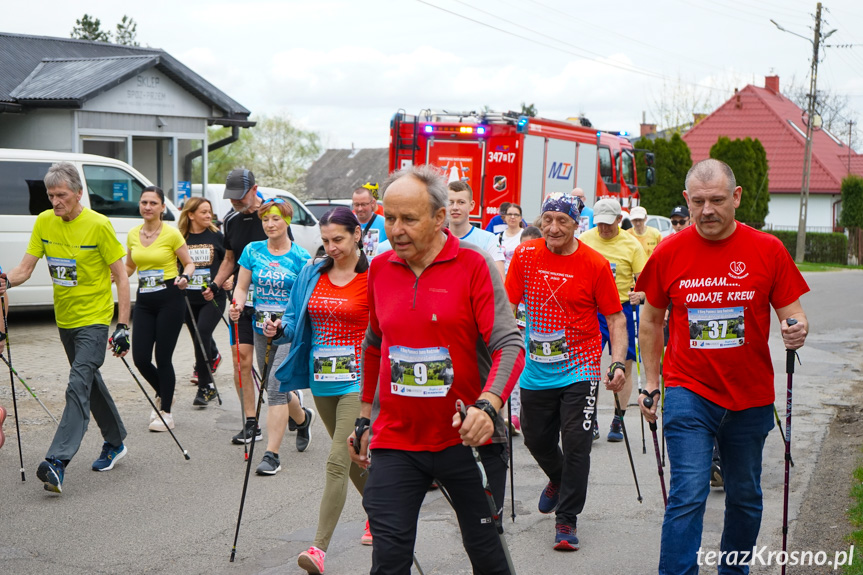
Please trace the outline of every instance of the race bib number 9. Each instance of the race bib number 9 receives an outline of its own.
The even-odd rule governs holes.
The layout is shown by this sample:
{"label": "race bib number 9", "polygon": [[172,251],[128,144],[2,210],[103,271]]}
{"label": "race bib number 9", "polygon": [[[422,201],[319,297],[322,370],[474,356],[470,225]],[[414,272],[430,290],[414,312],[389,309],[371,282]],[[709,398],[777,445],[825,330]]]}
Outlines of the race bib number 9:
{"label": "race bib number 9", "polygon": [[203,291],[203,285],[209,285],[211,282],[210,268],[197,268],[193,273],[188,284],[187,289],[199,291]]}
{"label": "race bib number 9", "polygon": [[691,348],[708,349],[721,349],[741,346],[745,343],[744,322],[744,307],[730,307],[732,308],[706,309],[688,309],[689,335]]}
{"label": "race bib number 9", "polygon": [[529,358],[539,363],[553,363],[568,360],[569,356],[564,329],[549,333],[543,333],[531,332],[529,339]]}
{"label": "race bib number 9", "polygon": [[445,397],[454,381],[454,372],[451,357],[447,348],[442,347],[424,348],[417,349],[400,346],[391,346],[389,350],[391,385],[391,390],[393,394],[423,398],[428,397]]}
{"label": "race bib number 9", "polygon": [[358,364],[354,346],[322,346],[313,347],[313,377],[316,382],[334,382],[357,381],[358,377]]}
{"label": "race bib number 9", "polygon": [[77,286],[77,269],[76,260],[70,259],[47,257],[47,262],[52,281],[56,285],[70,287]]}
{"label": "race bib number 9", "polygon": [[281,318],[285,311],[281,307],[274,305],[267,305],[261,304],[255,308],[255,312],[254,316],[255,322],[255,327],[263,331],[264,323],[268,318],[273,322]]}
{"label": "race bib number 9", "polygon": [[164,270],[148,270],[144,271],[139,271],[139,293],[152,293],[166,289],[164,277]]}

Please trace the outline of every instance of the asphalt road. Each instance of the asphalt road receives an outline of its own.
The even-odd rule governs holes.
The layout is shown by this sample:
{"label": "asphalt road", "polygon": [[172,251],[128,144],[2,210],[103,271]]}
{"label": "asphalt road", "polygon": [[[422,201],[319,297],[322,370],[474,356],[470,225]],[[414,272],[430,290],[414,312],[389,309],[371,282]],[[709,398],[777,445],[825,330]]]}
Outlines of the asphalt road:
{"label": "asphalt road", "polygon": [[[0,451],[0,572],[20,574],[62,572],[72,575],[99,573],[244,574],[305,573],[296,566],[296,555],[310,546],[315,530],[329,440],[320,421],[314,422],[311,448],[303,454],[294,450],[294,434],[288,433],[281,447],[283,471],[273,477],[251,476],[235,562],[229,563],[245,468],[242,447],[230,445],[230,437],[240,429],[238,397],[231,390],[230,364],[227,360],[216,376],[226,403],[202,409],[191,407],[195,387],[187,383],[192,367],[192,340],[184,333],[174,358],[179,380],[175,411],[176,435],[192,457],[187,462],[168,434],[147,431],[150,408],[120,360],[108,356],[103,372],[129,431],[127,456],[110,473],[91,472],[89,463],[99,455],[102,439],[92,424],[78,455],[68,469],[61,497],[45,492],[35,473],[54,432],[53,422],[19,384],[17,388],[26,482],[21,482],[10,388],[1,369],[0,401],[11,413],[5,425],[7,443]],[[509,492],[506,504],[506,530],[511,553],[518,573],[632,575],[656,573],[663,507],[648,430],[646,454],[642,454],[639,419],[630,415],[627,422],[644,503],[638,504],[624,444],[594,443],[588,500],[577,529],[582,548],[576,554],[552,551],[554,517],[539,514],[535,506],[546,479],[517,437],[515,441],[516,523],[511,523]],[[805,275],[813,291],[802,300],[813,327],[795,376],[791,518],[795,519],[819,456],[820,447],[837,405],[850,402],[850,387],[862,379],[863,304],[856,294],[863,280],[860,270]],[[62,409],[68,368],[51,315],[15,312],[10,315],[14,366],[59,419]],[[416,553],[426,575],[471,573],[453,512],[439,493],[428,494],[421,515]],[[368,572],[372,549],[358,544],[365,518],[358,493],[351,491],[327,557],[326,573],[336,575]],[[784,469],[782,439],[776,430],[767,439],[763,477],[765,511],[759,545],[780,550]],[[723,491],[714,489],[709,497],[703,542],[704,550],[718,550],[723,518]],[[785,393],[784,354],[775,319],[771,337],[779,413],[784,414]],[[604,432],[612,416],[612,396],[602,391],[599,415]],[[817,540],[795,542],[793,520],[790,549],[819,551]],[[226,330],[221,325],[217,335],[223,355],[229,353]],[[778,568],[759,567],[754,573],[778,573]],[[258,462],[265,446],[258,444],[254,464]]]}

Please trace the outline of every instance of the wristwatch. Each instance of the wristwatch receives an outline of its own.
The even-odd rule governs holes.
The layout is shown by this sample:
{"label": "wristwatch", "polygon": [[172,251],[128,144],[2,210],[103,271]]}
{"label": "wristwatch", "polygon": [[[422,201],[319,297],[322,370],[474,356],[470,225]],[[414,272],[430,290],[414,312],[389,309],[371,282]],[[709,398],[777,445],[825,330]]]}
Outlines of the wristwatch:
{"label": "wristwatch", "polygon": [[182,278],[186,279],[187,282],[190,282],[190,279],[188,275],[184,273],[182,274],[180,274],[179,277]]}
{"label": "wristwatch", "polygon": [[495,422],[497,418],[497,412],[493,406],[488,400],[484,399],[478,399],[475,403],[467,407],[475,407],[483,411],[488,414],[492,421]]}
{"label": "wristwatch", "polygon": [[614,378],[614,371],[619,368],[625,372],[625,364],[618,362],[614,362],[609,366],[608,373],[608,379],[610,380]]}
{"label": "wristwatch", "polygon": [[641,394],[650,397],[655,401],[655,397],[654,396],[658,395],[662,395],[659,389],[656,389],[651,392],[650,392],[645,389],[642,389],[638,392]]}

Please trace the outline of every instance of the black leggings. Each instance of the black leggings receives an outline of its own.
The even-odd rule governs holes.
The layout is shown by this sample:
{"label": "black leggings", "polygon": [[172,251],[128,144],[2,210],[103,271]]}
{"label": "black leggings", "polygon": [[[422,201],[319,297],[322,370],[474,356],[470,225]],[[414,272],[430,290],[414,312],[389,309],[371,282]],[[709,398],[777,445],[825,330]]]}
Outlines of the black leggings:
{"label": "black leggings", "polygon": [[[173,280],[167,280],[165,290],[149,293],[138,293],[133,316],[131,345],[134,363],[139,372],[150,384],[161,399],[161,409],[170,414],[176,382],[172,358],[183,323],[185,303],[182,291],[173,284]],[[156,366],[153,366],[152,358],[155,347]]]}
{"label": "black leggings", "polygon": [[[185,316],[185,322],[191,336],[195,355],[195,369],[198,375],[198,386],[205,389],[213,381],[211,373],[212,363],[218,353],[212,354],[215,347],[212,335],[220,320],[220,316],[225,308],[225,296],[222,292],[211,301],[205,301],[201,303],[191,302],[191,307],[201,338],[200,344],[195,333],[195,325],[192,321],[187,306]],[[207,353],[206,360],[201,350],[201,342]],[[215,301],[219,308],[214,305]]]}

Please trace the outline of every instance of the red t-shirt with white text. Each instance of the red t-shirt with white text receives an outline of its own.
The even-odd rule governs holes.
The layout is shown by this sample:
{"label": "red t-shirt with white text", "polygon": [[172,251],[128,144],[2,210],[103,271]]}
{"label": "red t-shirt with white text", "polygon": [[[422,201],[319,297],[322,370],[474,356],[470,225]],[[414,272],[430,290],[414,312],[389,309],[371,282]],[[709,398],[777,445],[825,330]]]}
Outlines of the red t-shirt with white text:
{"label": "red t-shirt with white text", "polygon": [[771,308],[778,309],[793,303],[810,290],[783,244],[776,238],[738,222],[735,231],[725,240],[712,241],[702,238],[693,226],[671,236],[658,245],[638,280],[636,290],[645,292],[651,306],[665,309],[671,302],[673,310],[669,320],[670,337],[663,366],[666,387],[682,386],[723,407],[735,411],[771,404],[774,400],[773,368],[768,345]]}

